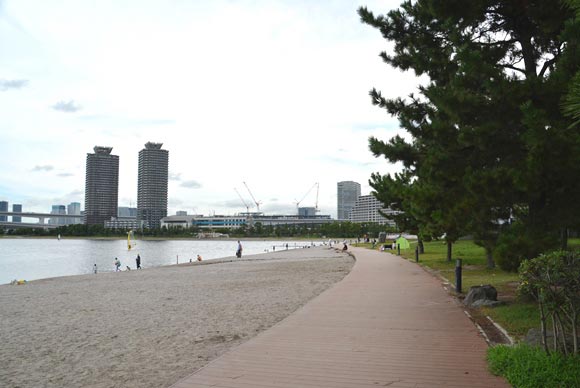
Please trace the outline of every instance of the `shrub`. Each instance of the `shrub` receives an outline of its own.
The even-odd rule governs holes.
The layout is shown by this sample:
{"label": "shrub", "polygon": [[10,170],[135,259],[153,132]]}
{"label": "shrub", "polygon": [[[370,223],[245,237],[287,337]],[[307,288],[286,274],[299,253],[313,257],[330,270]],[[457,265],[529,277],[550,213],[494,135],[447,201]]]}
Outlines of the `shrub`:
{"label": "shrub", "polygon": [[502,345],[489,348],[487,356],[490,370],[493,374],[505,377],[512,386],[520,388],[553,387],[580,387],[580,356],[566,357],[558,353],[547,354],[539,348],[521,344],[513,347]]}
{"label": "shrub", "polygon": [[557,240],[551,234],[542,232],[540,233],[529,230],[522,223],[515,222],[500,233],[497,243],[493,253],[499,267],[503,270],[513,272],[517,271],[522,261],[536,257],[541,253],[551,249],[557,244]]}
{"label": "shrub", "polygon": [[557,251],[542,255],[534,259],[523,261],[520,267],[520,281],[519,292],[533,296],[537,300],[541,318],[541,327],[544,340],[544,348],[548,353],[548,346],[545,342],[547,325],[545,320],[550,319],[553,332],[554,347],[566,354],[570,353],[579,354],[580,346],[578,335],[578,324],[580,312],[580,256],[578,252],[568,251]]}

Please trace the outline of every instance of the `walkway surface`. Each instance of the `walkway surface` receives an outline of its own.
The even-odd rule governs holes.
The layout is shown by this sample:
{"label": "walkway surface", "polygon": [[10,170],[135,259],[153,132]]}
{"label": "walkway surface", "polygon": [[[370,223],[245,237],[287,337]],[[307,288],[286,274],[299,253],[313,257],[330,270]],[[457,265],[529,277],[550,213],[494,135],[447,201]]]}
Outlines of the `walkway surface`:
{"label": "walkway surface", "polygon": [[173,388],[215,387],[244,388],[273,387],[277,388],[316,387],[340,388],[353,387],[510,387],[503,379],[493,376],[488,372],[485,359],[487,344],[458,304],[445,291],[438,280],[413,263],[387,253],[353,247],[352,252],[357,260],[351,272],[341,281],[278,324],[215,360],[188,377],[175,384]]}

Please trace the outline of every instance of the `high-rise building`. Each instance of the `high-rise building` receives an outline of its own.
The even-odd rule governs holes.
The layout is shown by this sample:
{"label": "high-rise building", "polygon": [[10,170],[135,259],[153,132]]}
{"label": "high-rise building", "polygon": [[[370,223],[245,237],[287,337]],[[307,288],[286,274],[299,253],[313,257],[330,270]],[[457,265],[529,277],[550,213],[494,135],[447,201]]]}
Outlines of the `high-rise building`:
{"label": "high-rise building", "polygon": [[[7,201],[0,201],[0,211],[7,212],[8,212],[8,205],[9,205]],[[0,222],[7,222],[8,218],[8,217],[4,215],[0,215]]]}
{"label": "high-rise building", "polygon": [[[62,214],[66,215],[66,207],[63,205],[52,205],[51,214],[53,214],[57,215]],[[66,223],[66,218],[58,217],[51,217],[48,222],[51,225],[65,225]]]}
{"label": "high-rise building", "polygon": [[137,217],[139,224],[144,227],[149,228],[160,228],[161,224],[161,219],[167,216],[168,190],[168,151],[161,149],[163,143],[155,143],[149,142],[145,144],[145,148],[139,152],[138,173]]}
{"label": "high-rise building", "polygon": [[349,216],[350,221],[359,223],[366,222],[377,223],[383,225],[395,226],[395,222],[384,217],[379,211],[380,210],[385,214],[390,214],[394,212],[391,209],[385,208],[381,202],[376,199],[373,195],[360,195],[356,201],[354,206],[351,210]]}
{"label": "high-rise building", "polygon": [[[21,213],[22,211],[22,204],[13,204],[12,208],[12,212]],[[12,222],[17,223],[21,223],[22,221],[22,217],[20,216],[12,216]]]}
{"label": "high-rise building", "polygon": [[116,155],[111,155],[112,147],[104,147],[94,146],[94,154],[87,153],[86,164],[85,198],[84,223],[90,225],[104,225],[105,221],[117,216],[118,196],[119,164],[119,157]]}
{"label": "high-rise building", "polygon": [[337,220],[349,220],[349,214],[356,202],[356,201],[361,194],[361,187],[359,183],[351,181],[343,181],[337,183]]}
{"label": "high-rise building", "polygon": [[81,204],[77,202],[71,202],[67,207],[67,214],[72,215],[79,215],[79,217],[70,219],[70,217],[67,221],[67,224],[80,224],[82,223],[81,212]]}

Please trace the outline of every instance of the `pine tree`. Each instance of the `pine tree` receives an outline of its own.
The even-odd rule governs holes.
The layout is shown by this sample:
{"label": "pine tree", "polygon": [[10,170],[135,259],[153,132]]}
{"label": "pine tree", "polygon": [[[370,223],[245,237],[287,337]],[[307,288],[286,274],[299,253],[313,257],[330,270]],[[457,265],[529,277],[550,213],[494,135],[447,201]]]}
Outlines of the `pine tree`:
{"label": "pine tree", "polygon": [[[569,7],[558,7],[552,3],[521,0],[476,0],[467,2],[458,0],[420,0],[404,2],[399,9],[391,11],[385,16],[376,16],[365,8],[358,9],[362,21],[380,30],[384,38],[394,43],[394,54],[380,53],[385,63],[402,70],[412,69],[417,75],[428,75],[429,83],[419,89],[420,96],[392,100],[384,99],[378,91],[371,90],[372,102],[399,118],[401,126],[411,134],[413,141],[406,143],[399,137],[386,142],[370,139],[371,151],[390,160],[403,162],[405,173],[414,175],[414,208],[422,208],[434,230],[456,233],[471,232],[486,249],[489,259],[488,265],[492,266],[491,252],[508,240],[502,238],[511,228],[500,220],[515,218],[519,224],[518,232],[526,235],[526,255],[535,255],[558,239],[565,245],[565,230],[578,225],[580,188],[577,178],[580,174],[580,134],[569,118],[562,115],[560,106],[570,83],[580,64],[579,28]],[[517,261],[522,255],[504,248],[503,253]]]}

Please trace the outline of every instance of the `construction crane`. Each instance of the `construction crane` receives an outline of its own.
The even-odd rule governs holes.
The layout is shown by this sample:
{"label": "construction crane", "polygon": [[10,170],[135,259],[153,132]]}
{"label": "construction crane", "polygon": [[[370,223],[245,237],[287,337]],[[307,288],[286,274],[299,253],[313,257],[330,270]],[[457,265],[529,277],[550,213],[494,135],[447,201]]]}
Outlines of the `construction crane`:
{"label": "construction crane", "polygon": [[318,206],[319,190],[319,184],[318,182],[316,183],[317,189],[316,194],[315,211],[315,213],[319,212]]}
{"label": "construction crane", "polygon": [[247,190],[252,198],[255,204],[256,204],[258,214],[260,211],[260,206],[261,202],[257,201],[253,195],[250,189],[246,183],[247,182],[243,182],[244,185],[246,186]]}
{"label": "construction crane", "polygon": [[245,206],[247,210],[247,214],[249,214],[249,206],[245,201],[239,192],[235,187],[234,189],[238,195],[244,205]]}
{"label": "construction crane", "polygon": [[295,200],[296,205],[298,214],[299,214],[299,206],[302,201],[308,196],[314,187],[318,188],[317,189],[316,199],[315,212],[318,212],[318,200],[319,184],[317,181],[307,192],[301,199],[300,201]]}

